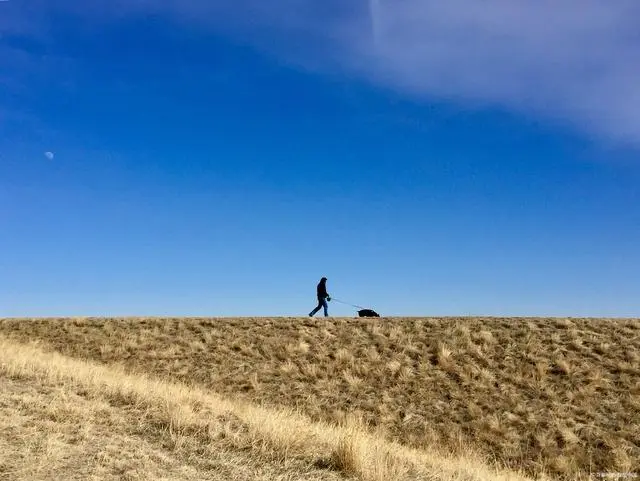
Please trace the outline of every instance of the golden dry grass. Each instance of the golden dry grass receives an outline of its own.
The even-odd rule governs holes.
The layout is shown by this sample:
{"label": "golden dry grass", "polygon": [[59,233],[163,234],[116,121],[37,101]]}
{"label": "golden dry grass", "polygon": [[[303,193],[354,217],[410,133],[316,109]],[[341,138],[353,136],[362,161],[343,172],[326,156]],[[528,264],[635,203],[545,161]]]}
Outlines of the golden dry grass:
{"label": "golden dry grass", "polygon": [[267,409],[243,402],[227,400],[204,389],[155,380],[143,375],[127,374],[120,368],[79,360],[0,338],[0,411],[3,421],[0,426],[0,478],[20,481],[61,479],[176,480],[196,479],[211,480],[323,480],[358,479],[364,481],[407,480],[462,481],[528,481],[515,473],[495,471],[470,456],[460,458],[407,448],[367,432],[355,420],[342,427],[312,422],[304,416],[285,410]]}
{"label": "golden dry grass", "polygon": [[[499,466],[524,470],[533,476],[542,472],[565,478],[588,478],[590,473],[616,472],[640,473],[640,320],[603,319],[527,319],[469,318],[423,319],[253,319],[64,319],[0,321],[0,333],[20,341],[37,341],[46,347],[77,358],[122,365],[127,372],[141,372],[211,390],[234,399],[296,409],[316,422],[343,423],[350,417],[359,418],[368,429],[375,429],[380,439],[388,438],[414,448],[433,449],[434,445],[459,455],[471,448]],[[348,449],[350,436],[345,434],[331,453],[344,473],[351,473],[361,458]]]}

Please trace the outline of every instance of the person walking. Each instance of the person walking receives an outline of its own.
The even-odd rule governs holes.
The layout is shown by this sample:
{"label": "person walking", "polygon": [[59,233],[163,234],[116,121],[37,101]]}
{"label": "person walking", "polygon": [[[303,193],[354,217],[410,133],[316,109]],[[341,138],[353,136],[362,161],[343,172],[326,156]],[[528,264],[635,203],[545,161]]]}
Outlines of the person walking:
{"label": "person walking", "polygon": [[324,310],[324,316],[328,318],[328,303],[326,303],[332,299],[327,292],[326,284],[327,278],[323,276],[317,286],[317,293],[318,305],[308,316],[313,317],[322,307]]}

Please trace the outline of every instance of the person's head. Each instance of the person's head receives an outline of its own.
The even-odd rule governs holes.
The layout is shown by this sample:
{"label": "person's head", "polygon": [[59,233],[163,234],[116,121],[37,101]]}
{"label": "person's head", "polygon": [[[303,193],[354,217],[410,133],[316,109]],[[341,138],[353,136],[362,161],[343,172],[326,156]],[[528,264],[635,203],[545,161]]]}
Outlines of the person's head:
{"label": "person's head", "polygon": [[326,277],[322,277],[321,280],[321,282],[326,282],[327,280],[327,278]]}

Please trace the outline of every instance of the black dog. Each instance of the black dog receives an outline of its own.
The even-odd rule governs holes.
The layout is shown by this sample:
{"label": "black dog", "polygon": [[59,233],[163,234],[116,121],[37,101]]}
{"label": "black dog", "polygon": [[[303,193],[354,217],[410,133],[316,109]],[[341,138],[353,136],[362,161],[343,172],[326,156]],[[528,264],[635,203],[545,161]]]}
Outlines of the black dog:
{"label": "black dog", "polygon": [[363,310],[359,310],[358,313],[359,317],[380,317],[380,315],[374,311],[370,309],[361,309]]}

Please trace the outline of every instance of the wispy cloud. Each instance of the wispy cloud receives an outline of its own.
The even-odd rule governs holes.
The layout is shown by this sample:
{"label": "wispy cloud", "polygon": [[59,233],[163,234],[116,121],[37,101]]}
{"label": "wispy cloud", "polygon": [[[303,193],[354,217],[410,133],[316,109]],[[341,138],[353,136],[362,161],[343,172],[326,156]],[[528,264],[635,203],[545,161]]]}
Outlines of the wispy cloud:
{"label": "wispy cloud", "polygon": [[[40,0],[23,0],[32,5],[41,4],[40,14],[58,8],[88,17],[86,21],[103,22],[138,14],[159,14],[199,27],[234,35],[309,68],[331,68],[335,65],[365,79],[419,98],[448,99],[478,108],[494,106],[521,113],[564,122],[588,134],[633,143],[640,143],[640,4],[635,0],[431,0],[364,0],[359,4],[334,0],[319,2],[308,0],[238,0],[234,2],[214,2],[199,0],[94,0],[91,10],[80,0],[60,0],[54,4]],[[34,24],[23,19],[12,24],[32,28]],[[0,29],[7,24],[0,19]]]}
{"label": "wispy cloud", "polygon": [[501,106],[523,112],[529,112],[567,120],[590,132],[636,142],[640,141],[640,3],[625,1],[578,0],[520,0],[450,1],[408,0],[393,2],[386,0],[371,0],[375,29],[373,57],[375,66],[371,73],[379,80],[416,94],[451,98]]}

